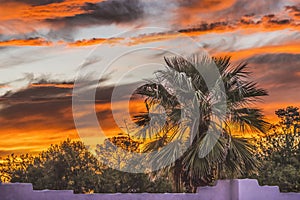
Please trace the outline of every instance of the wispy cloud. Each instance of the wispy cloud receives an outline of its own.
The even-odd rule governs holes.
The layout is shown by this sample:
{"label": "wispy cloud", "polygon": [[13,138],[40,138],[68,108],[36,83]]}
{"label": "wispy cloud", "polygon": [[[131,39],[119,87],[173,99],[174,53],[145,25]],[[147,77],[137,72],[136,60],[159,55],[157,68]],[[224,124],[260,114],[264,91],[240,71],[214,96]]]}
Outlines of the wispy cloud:
{"label": "wispy cloud", "polygon": [[[171,39],[179,37],[197,37],[213,33],[217,34],[234,33],[234,35],[241,34],[253,34],[258,33],[282,31],[282,30],[297,31],[299,34],[300,28],[300,21],[295,18],[287,18],[279,16],[272,14],[263,16],[259,18],[253,14],[251,15],[245,15],[238,19],[240,20],[228,21],[220,21],[208,23],[202,23],[191,28],[179,29],[173,31],[156,33],[146,34],[131,38],[97,38],[85,39],[74,41],[53,41],[38,37],[34,38],[17,39],[13,39],[5,41],[0,42],[0,46],[38,46],[61,45],[66,45],[72,47],[77,47],[97,45],[102,43],[114,45],[116,44],[129,45],[133,45],[145,43],[154,42]],[[285,11],[287,15],[290,12],[291,8],[287,7]],[[128,42],[124,42],[124,40],[128,40]],[[278,35],[280,37],[282,36]]]}

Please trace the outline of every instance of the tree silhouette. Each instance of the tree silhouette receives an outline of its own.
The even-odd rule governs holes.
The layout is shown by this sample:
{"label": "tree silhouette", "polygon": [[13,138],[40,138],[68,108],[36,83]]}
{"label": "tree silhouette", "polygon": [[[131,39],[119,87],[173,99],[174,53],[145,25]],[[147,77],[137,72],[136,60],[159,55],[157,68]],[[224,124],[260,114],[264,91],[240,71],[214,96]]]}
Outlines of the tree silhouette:
{"label": "tree silhouette", "polygon": [[0,157],[1,162],[0,163],[0,182],[8,182],[17,180],[22,179],[27,180],[29,176],[27,171],[26,170],[28,166],[29,165],[33,163],[34,157],[28,154],[26,154],[18,156],[14,154],[10,154],[12,155],[9,155],[5,158],[2,160]]}
{"label": "tree silhouette", "polygon": [[[132,174],[123,172],[109,168],[100,162],[97,157],[90,153],[81,141],[72,141],[68,139],[56,145],[51,145],[47,150],[42,152],[38,155],[34,156],[28,154],[19,156],[13,155],[8,156],[0,164],[0,174],[3,182],[15,182],[32,183],[35,190],[36,189],[74,190],[75,193],[99,193],[132,192],[172,192],[169,181],[163,177],[151,180],[148,174]],[[133,140],[127,140],[125,136],[118,136],[107,139],[125,147],[129,149],[127,141],[129,141],[132,150],[136,149],[137,145]],[[103,157],[110,156],[112,152],[102,152]]]}
{"label": "tree silhouette", "polygon": [[[195,191],[197,186],[207,185],[219,178],[236,177],[248,172],[255,171],[259,165],[252,155],[253,147],[246,139],[234,137],[248,131],[265,132],[268,123],[264,121],[261,110],[251,107],[259,98],[268,95],[264,89],[258,88],[256,84],[249,79],[249,71],[247,71],[247,64],[243,63],[232,67],[229,57],[219,58],[209,58],[195,55],[186,59],[182,57],[165,58],[166,69],[156,72],[157,79],[151,80],[136,90],[136,94],[145,98],[145,104],[148,111],[135,116],[136,124],[142,128],[137,132],[137,136],[150,139],[143,152],[159,151],[151,160],[153,165],[165,166],[168,161],[179,156],[181,147],[185,145],[189,148],[172,164],[164,169],[173,175],[174,188],[178,192],[182,191],[183,184],[187,191]],[[199,71],[210,71],[215,64],[220,75],[214,82],[208,83]],[[202,152],[208,149],[210,145],[214,145],[209,153],[203,157]],[[151,108],[163,110],[165,115],[160,112],[151,112]],[[222,112],[224,106],[220,100],[226,98],[225,104],[226,112]],[[224,83],[224,91],[219,90],[221,83]],[[215,133],[221,131],[220,137]],[[182,115],[187,116],[182,121]],[[209,90],[208,84],[213,85]],[[216,123],[219,119],[223,123]],[[213,130],[209,131],[210,125]]]}
{"label": "tree silhouette", "polygon": [[[151,174],[141,173],[129,173],[125,171],[129,167],[134,167],[131,163],[126,162],[133,157],[125,152],[141,152],[140,151],[140,145],[143,143],[132,139],[130,136],[121,134],[120,135],[105,139],[104,143],[97,145],[96,152],[100,162],[104,164],[104,169],[102,175],[105,181],[104,186],[107,192],[168,192],[172,192],[171,186],[169,182],[165,176],[156,177],[150,181],[151,177]],[[126,150],[124,152],[121,150]]]}
{"label": "tree silhouette", "polygon": [[260,160],[262,164],[258,174],[252,177],[255,178],[262,184],[273,185],[278,185],[281,191],[286,192],[300,192],[300,177],[299,173],[300,165],[300,147],[299,149],[300,141],[300,131],[299,108],[290,106],[289,107],[275,111],[275,114],[280,118],[280,122],[272,127],[269,133],[264,137],[258,138],[256,141],[257,150],[256,157]]}

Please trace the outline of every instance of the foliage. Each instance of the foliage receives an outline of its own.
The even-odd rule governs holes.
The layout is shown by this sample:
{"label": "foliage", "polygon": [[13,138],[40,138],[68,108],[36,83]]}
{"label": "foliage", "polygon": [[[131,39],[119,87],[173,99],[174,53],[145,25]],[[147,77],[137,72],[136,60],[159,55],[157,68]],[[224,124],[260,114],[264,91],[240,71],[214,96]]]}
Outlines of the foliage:
{"label": "foliage", "polygon": [[[196,55],[186,59],[182,57],[165,58],[166,69],[156,72],[157,79],[153,80],[137,89],[136,94],[145,98],[145,104],[148,111],[135,116],[135,121],[141,128],[136,135],[151,140],[145,147],[144,152],[159,151],[154,160],[160,160],[152,164],[159,165],[178,155],[180,147],[187,144],[189,147],[185,153],[170,166],[164,169],[173,175],[174,188],[178,192],[183,191],[183,185],[186,191],[195,191],[196,187],[210,184],[215,180],[220,178],[237,177],[247,172],[254,172],[259,164],[253,156],[253,147],[246,139],[233,137],[249,131],[265,132],[268,123],[264,121],[261,110],[251,107],[259,98],[268,95],[266,91],[257,87],[256,83],[250,81],[246,63],[235,66],[230,65],[230,57],[218,58],[209,58]],[[210,73],[213,65],[217,65],[220,75],[214,83],[208,83],[199,71]],[[164,107],[166,123],[161,123],[162,119],[159,112],[151,112],[151,108]],[[215,141],[217,141],[213,148],[205,157],[201,156],[203,151]],[[173,144],[166,150],[160,150],[168,144]],[[224,83],[224,91],[220,91],[221,83]],[[217,131],[221,131],[221,137],[217,138]],[[221,101],[226,97],[225,106]],[[226,112],[222,112],[223,107],[227,107]],[[207,84],[213,85],[210,90]],[[222,121],[222,124],[217,124],[216,121]],[[209,131],[210,125],[214,130]],[[181,119],[184,114],[185,120]]]}
{"label": "foliage", "polygon": [[275,112],[280,119],[280,123],[273,127],[272,132],[265,137],[259,138],[256,142],[258,149],[256,157],[263,163],[257,175],[253,176],[253,178],[257,178],[260,184],[267,185],[278,185],[281,191],[286,192],[300,192],[300,147],[299,149],[300,141],[300,121],[298,108],[290,106],[284,109],[280,109]]}
{"label": "foliage", "polygon": [[[28,162],[21,168],[16,168],[14,165],[16,159],[14,155],[8,156],[6,160],[10,160],[12,161],[7,163],[10,169],[9,173],[11,182],[27,182],[32,183],[35,189],[53,189],[57,190],[68,189],[72,189],[77,193],[81,193],[92,192],[94,189],[94,185],[98,185],[102,179],[99,175],[101,172],[101,166],[95,157],[87,150],[82,142],[66,140],[59,145],[51,145],[47,150],[42,152],[37,156],[33,157],[29,163]],[[17,159],[24,163],[24,158],[22,155]]]}
{"label": "foliage", "polygon": [[105,170],[104,171],[102,175],[103,179],[105,180],[101,186],[103,188],[99,191],[104,192],[114,193],[117,192],[126,193],[131,192],[129,193],[144,192],[157,193],[172,192],[171,184],[169,182],[167,178],[161,177],[152,180],[148,179],[151,178],[146,174],[138,173],[140,174],[128,173],[119,171],[114,169],[109,168]]}
{"label": "foliage", "polygon": [[[64,190],[68,189],[73,190],[78,193],[126,192],[171,192],[171,190],[167,180],[163,178],[155,180],[150,180],[150,177],[146,174],[131,174],[111,169],[100,163],[98,159],[92,154],[87,149],[82,142],[67,140],[58,145],[52,145],[45,151],[36,156],[24,155],[19,156],[11,155],[4,159],[0,166],[1,179],[5,182],[28,182],[33,184],[34,189],[47,189]],[[127,140],[125,138],[121,138],[122,142]],[[118,137],[111,140],[117,141]]]}
{"label": "foliage", "polygon": [[114,137],[110,138],[104,140],[103,144],[98,144],[96,150],[96,152],[97,156],[101,163],[103,163],[108,166],[112,168],[117,169],[121,171],[127,171],[126,168],[132,166],[127,166],[127,162],[131,157],[130,152],[139,152],[140,150],[140,146],[142,143],[137,141],[130,138],[130,136],[119,135]]}
{"label": "foliage", "polygon": [[28,173],[26,170],[28,166],[28,165],[33,163],[33,156],[32,156],[28,154],[17,156],[14,154],[8,155],[5,159],[1,160],[0,164],[0,182],[6,182],[15,181],[11,179],[19,179],[16,177],[24,177],[26,180],[28,177]]}
{"label": "foliage", "polygon": [[[141,142],[131,139],[130,136],[124,135],[119,135],[114,137],[106,139],[103,144],[97,146],[96,152],[99,159],[101,163],[108,165],[103,172],[102,176],[106,181],[103,186],[108,189],[108,192],[158,192],[156,193],[165,192],[172,192],[172,189],[167,177],[163,176],[155,177],[156,178],[151,177],[151,174],[139,173],[126,173],[128,167],[133,167],[132,165],[128,165],[127,161],[132,157],[126,152],[140,152],[140,148]],[[149,178],[152,179],[150,182]]]}

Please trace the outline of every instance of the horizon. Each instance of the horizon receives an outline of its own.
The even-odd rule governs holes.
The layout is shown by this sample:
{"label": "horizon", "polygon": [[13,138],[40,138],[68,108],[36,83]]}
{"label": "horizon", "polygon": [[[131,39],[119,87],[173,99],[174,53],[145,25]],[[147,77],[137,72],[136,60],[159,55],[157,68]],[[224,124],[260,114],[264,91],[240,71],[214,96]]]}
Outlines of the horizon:
{"label": "horizon", "polygon": [[[112,136],[124,132],[123,122],[130,119],[122,117],[125,106],[132,114],[144,111],[146,106],[137,99],[131,99],[128,107],[127,94],[120,91],[133,90],[145,79],[153,78],[153,72],[165,65],[164,58],[172,55],[170,50],[179,49],[187,55],[192,55],[195,46],[210,56],[231,56],[233,66],[246,61],[251,75],[250,80],[257,82],[259,87],[267,90],[269,94],[253,106],[261,109],[268,122],[275,123],[279,121],[275,114],[276,110],[289,106],[300,107],[300,3],[296,0],[270,0],[258,2],[249,0],[197,1],[168,0],[163,2],[143,0],[124,1],[100,0],[54,0],[37,2],[33,0],[13,0],[1,3],[0,26],[0,47],[1,55],[0,72],[0,122],[1,126],[0,141],[0,157],[11,154],[34,153],[47,149],[50,144],[56,144],[67,138],[80,139],[74,121],[72,102],[76,80],[83,77],[83,81],[97,80],[95,108],[99,123],[106,136]],[[100,77],[95,74],[89,74],[89,70],[96,66],[98,70],[105,70],[104,61],[118,58]],[[113,109],[110,103],[115,90],[119,91],[119,96],[115,97],[115,114],[122,118],[119,122],[113,118]],[[88,122],[89,113],[77,113]],[[87,122],[83,127],[86,132],[91,128]],[[133,50],[125,56],[121,56],[123,52]],[[91,135],[91,140],[102,140]],[[147,50],[132,51],[139,48]],[[195,45],[190,51],[189,46]],[[192,41],[188,45],[187,40]]]}

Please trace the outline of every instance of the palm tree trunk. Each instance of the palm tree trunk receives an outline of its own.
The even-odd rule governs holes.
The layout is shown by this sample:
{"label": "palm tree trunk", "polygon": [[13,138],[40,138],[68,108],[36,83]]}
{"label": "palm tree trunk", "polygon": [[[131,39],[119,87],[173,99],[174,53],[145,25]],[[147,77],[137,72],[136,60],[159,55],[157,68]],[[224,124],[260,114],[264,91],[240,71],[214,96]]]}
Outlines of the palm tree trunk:
{"label": "palm tree trunk", "polygon": [[182,166],[181,159],[179,159],[175,161],[174,171],[173,176],[173,189],[174,189],[176,193],[180,193],[182,191],[181,188],[181,180],[182,170]]}

